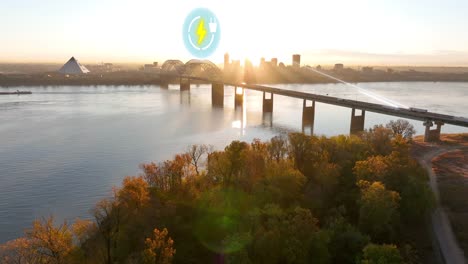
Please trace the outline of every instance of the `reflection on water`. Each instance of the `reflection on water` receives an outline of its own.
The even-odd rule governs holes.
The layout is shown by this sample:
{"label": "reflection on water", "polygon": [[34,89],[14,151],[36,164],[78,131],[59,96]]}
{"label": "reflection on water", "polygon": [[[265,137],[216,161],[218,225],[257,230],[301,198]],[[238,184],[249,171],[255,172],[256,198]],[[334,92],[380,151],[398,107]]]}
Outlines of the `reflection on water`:
{"label": "reflection on water", "polygon": [[[302,131],[302,100],[274,95],[273,114],[262,112],[263,93],[245,90],[242,107],[234,108],[234,87],[225,87],[224,107],[212,108],[210,86],[201,85],[197,87],[192,86],[191,91],[180,92],[177,85],[163,90],[156,86],[76,87],[32,87],[33,94],[25,96],[7,95],[0,98],[0,243],[21,234],[23,228],[29,226],[34,218],[52,213],[59,218],[72,220],[76,217],[89,217],[88,211],[97,200],[109,194],[113,185],[119,185],[123,176],[139,174],[138,166],[141,162],[162,161],[181,151],[191,144],[211,144],[218,148],[222,148],[234,139],[249,141],[255,138],[268,139],[275,135],[295,131]],[[407,105],[459,116],[468,116],[466,105],[468,83],[368,83],[359,85],[376,93]],[[351,109],[316,103],[314,125],[313,129],[315,134],[335,135],[349,132]],[[370,101],[357,92],[344,85],[334,84],[318,85],[278,85],[283,88]],[[390,121],[393,117],[366,112],[366,127]],[[447,125],[442,128],[444,132],[467,132],[467,129]],[[419,133],[423,132],[422,122],[412,122]]]}

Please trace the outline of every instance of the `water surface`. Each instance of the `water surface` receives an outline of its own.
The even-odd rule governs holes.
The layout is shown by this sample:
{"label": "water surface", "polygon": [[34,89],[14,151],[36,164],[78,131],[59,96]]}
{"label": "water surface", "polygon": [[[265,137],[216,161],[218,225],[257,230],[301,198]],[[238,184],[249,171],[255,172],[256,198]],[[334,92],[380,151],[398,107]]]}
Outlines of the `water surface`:
{"label": "water surface", "polygon": [[[34,218],[54,214],[59,220],[89,217],[89,210],[99,199],[109,195],[112,185],[119,185],[124,176],[139,174],[138,165],[143,162],[162,161],[185,149],[190,144],[210,144],[220,149],[233,140],[268,139],[278,134],[302,130],[302,100],[278,96],[274,96],[274,112],[272,116],[262,114],[262,93],[248,90],[245,95],[246,104],[242,109],[234,109],[233,87],[225,87],[225,108],[212,108],[210,85],[191,86],[191,92],[180,92],[177,86],[171,86],[169,90],[161,89],[157,86],[126,86],[46,87],[18,88],[22,90],[33,90],[33,95],[0,95],[0,243],[19,236],[24,228],[29,226]],[[468,116],[468,83],[365,83],[358,85],[406,105],[457,116]],[[351,109],[317,103],[314,133],[330,136],[349,133]],[[321,84],[317,85],[276,85],[278,87],[372,102],[376,102],[351,87],[341,84]],[[366,112],[366,128],[397,118]],[[443,132],[468,132],[466,128],[444,125]],[[420,121],[413,122],[418,134],[425,130]],[[0,88],[1,91],[18,89]]]}

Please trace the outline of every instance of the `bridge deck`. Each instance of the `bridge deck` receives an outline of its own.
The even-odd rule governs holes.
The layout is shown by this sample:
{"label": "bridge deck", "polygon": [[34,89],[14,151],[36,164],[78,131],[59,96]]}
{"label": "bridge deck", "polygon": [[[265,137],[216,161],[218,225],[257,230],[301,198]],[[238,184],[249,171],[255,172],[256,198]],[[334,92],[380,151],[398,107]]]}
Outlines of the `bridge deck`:
{"label": "bridge deck", "polygon": [[[240,83],[233,83],[221,82],[227,85],[264,92],[301,99],[312,100],[318,102],[351,108],[362,109],[362,110],[411,119],[423,121],[430,120],[428,121],[439,122],[459,126],[468,127],[468,118],[458,117],[432,112],[419,112],[404,108],[401,108],[384,105],[354,100],[344,99],[335,97],[308,93],[297,91],[283,89],[261,85]],[[221,81],[215,81],[205,78],[186,76],[176,76],[178,77],[204,81],[211,83]]]}

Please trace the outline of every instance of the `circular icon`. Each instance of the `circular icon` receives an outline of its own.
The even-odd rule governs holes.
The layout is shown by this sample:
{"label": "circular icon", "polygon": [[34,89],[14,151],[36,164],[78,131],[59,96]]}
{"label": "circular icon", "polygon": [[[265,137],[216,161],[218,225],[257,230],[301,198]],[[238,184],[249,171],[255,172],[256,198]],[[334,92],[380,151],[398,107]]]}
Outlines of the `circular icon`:
{"label": "circular icon", "polygon": [[220,37],[220,27],[218,19],[213,12],[205,8],[197,8],[190,12],[186,18],[183,27],[183,38],[185,46],[190,53],[196,57],[201,58],[205,58],[211,55],[216,49],[219,43]]}

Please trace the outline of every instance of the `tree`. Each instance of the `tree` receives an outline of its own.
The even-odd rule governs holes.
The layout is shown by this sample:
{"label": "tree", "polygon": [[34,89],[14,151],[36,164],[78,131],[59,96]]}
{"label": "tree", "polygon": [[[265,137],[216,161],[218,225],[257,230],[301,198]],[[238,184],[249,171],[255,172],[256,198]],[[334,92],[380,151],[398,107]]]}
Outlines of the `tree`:
{"label": "tree", "polygon": [[[311,246],[309,252],[309,263],[318,264],[327,264],[332,263],[332,256],[328,248],[330,241],[330,233],[325,230],[321,230],[314,233],[311,240]],[[341,263],[340,261],[336,263]]]}
{"label": "tree", "polygon": [[[99,236],[103,239],[104,245],[104,263],[111,264],[112,262],[112,248],[117,248],[117,238],[122,218],[121,211],[118,203],[115,198],[111,199],[104,199],[98,202],[94,208],[93,207],[92,213],[95,219]],[[118,191],[114,191],[114,195]]]}
{"label": "tree", "polygon": [[255,187],[255,192],[257,195],[259,201],[265,203],[276,203],[285,208],[298,203],[302,200],[303,194],[303,190],[306,179],[301,172],[293,168],[292,163],[285,161],[281,161],[283,162],[270,164],[266,169],[266,175]]}
{"label": "tree", "polygon": [[143,208],[149,201],[148,183],[141,177],[128,176],[123,179],[123,185],[121,189],[117,191],[117,196],[118,202],[128,210],[128,212],[137,212]]}
{"label": "tree", "polygon": [[369,237],[363,234],[355,227],[348,222],[341,216],[328,220],[328,225],[326,229],[329,234],[329,240],[328,249],[333,263],[348,264],[354,264],[356,260],[356,256],[359,256],[363,249],[369,242]]}
{"label": "tree", "polygon": [[277,162],[278,162],[286,157],[287,153],[287,146],[288,148],[287,140],[282,136],[274,136],[270,141],[267,148],[268,150],[269,157]]}
{"label": "tree", "polygon": [[393,235],[394,227],[398,219],[398,210],[400,198],[399,194],[397,192],[386,190],[385,186],[380,182],[371,183],[366,181],[359,181],[358,184],[361,190],[359,218],[359,226],[361,230],[370,235],[373,239],[380,240],[389,240]]}
{"label": "tree", "polygon": [[174,242],[168,235],[168,231],[165,227],[161,232],[156,227],[153,231],[153,237],[145,239],[145,249],[143,252],[143,263],[148,264],[167,264],[172,263],[172,260],[176,251],[173,247]]}
{"label": "tree", "polygon": [[67,258],[74,248],[72,232],[71,232],[67,223],[65,222],[57,227],[54,226],[54,217],[50,216],[41,220],[35,220],[31,229],[25,231],[26,237],[29,241],[29,245],[40,257],[45,263],[67,263]]}
{"label": "tree", "polygon": [[313,150],[313,145],[310,137],[305,135],[301,133],[290,133],[289,136],[289,155],[294,161],[295,167],[305,174],[305,165],[307,161],[311,159],[311,153]]}
{"label": "tree", "polygon": [[393,136],[393,131],[381,125],[375,125],[374,127],[365,132],[361,135],[364,141],[371,146],[372,152],[376,155],[388,155],[392,151],[392,147],[391,140]]}
{"label": "tree", "polygon": [[237,141],[233,141],[232,143],[225,148],[225,153],[230,161],[231,165],[230,170],[230,174],[235,177],[238,178],[243,169],[246,160],[245,159],[245,155],[243,155],[244,151],[245,151],[249,150],[249,146],[250,145],[245,142]]}
{"label": "tree", "polygon": [[[86,241],[92,237],[95,231],[93,222],[77,219],[75,223],[70,227],[66,222],[58,226],[54,226],[54,216],[33,221],[33,226],[25,231],[25,236],[10,241],[0,246],[0,262],[7,264],[39,264],[48,263],[52,264],[65,263],[80,263],[84,261],[80,247],[83,246]],[[72,242],[76,241],[77,245]]]}
{"label": "tree", "polygon": [[320,144],[320,139],[314,136],[309,136],[299,133],[290,133],[289,136],[289,156],[294,162],[296,168],[300,171],[310,180],[312,179],[314,174],[319,170],[321,163],[328,162],[329,158],[328,153],[324,150]]}
{"label": "tree", "polygon": [[0,262],[4,264],[33,264],[42,262],[42,256],[33,248],[31,240],[25,237],[21,237],[7,242],[4,244],[0,245]]}
{"label": "tree", "polygon": [[395,245],[391,245],[383,244],[384,245],[368,244],[363,250],[363,255],[362,259],[360,263],[365,264],[404,264],[403,260],[398,249]]}
{"label": "tree", "polygon": [[386,128],[390,129],[394,132],[393,133],[394,136],[399,135],[403,136],[406,139],[411,141],[412,137],[416,132],[413,125],[408,122],[407,120],[399,119],[395,121],[392,120],[388,123],[386,124]]}
{"label": "tree", "polygon": [[199,168],[202,156],[207,155],[210,149],[211,148],[206,145],[198,145],[194,144],[196,145],[192,145],[188,148],[187,153],[189,156],[191,160],[191,163],[194,167],[197,175],[199,175]]}
{"label": "tree", "polygon": [[221,151],[214,151],[208,155],[208,170],[207,174],[208,178],[212,179],[214,183],[219,183],[226,187],[231,184],[231,170],[232,164],[228,156],[225,152]]}
{"label": "tree", "polygon": [[252,250],[253,254],[250,259],[255,263],[309,263],[309,253],[313,245],[313,239],[314,235],[318,230],[317,223],[317,219],[313,217],[310,210],[298,207],[292,209],[284,210],[274,204],[264,206],[257,218],[259,221],[255,226],[253,233],[253,237]]}
{"label": "tree", "polygon": [[365,160],[359,161],[356,162],[353,170],[358,180],[363,180],[372,182],[375,181],[384,181],[388,173],[388,168],[387,161],[385,157],[378,155],[380,156],[372,156]]}

